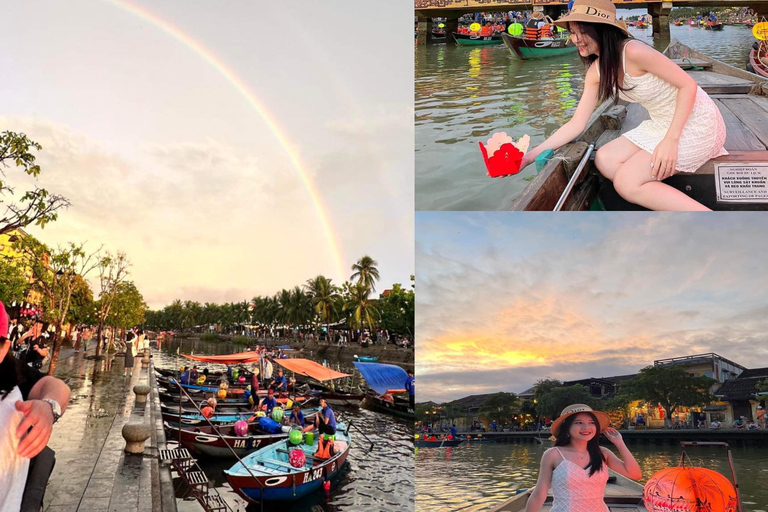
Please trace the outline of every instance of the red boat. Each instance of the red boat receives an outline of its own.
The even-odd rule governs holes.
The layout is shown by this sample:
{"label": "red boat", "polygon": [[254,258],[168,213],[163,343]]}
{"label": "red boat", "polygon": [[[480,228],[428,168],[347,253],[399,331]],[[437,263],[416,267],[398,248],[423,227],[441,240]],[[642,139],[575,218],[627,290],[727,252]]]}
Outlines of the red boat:
{"label": "red boat", "polygon": [[751,49],[749,56],[749,63],[751,67],[751,71],[768,79],[768,53],[763,45],[758,48],[760,49]]}

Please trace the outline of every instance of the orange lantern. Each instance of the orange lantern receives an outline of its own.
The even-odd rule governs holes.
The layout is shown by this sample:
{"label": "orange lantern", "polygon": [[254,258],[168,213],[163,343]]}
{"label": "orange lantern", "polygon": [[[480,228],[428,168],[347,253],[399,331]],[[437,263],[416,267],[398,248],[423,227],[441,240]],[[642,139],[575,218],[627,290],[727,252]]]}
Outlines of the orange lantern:
{"label": "orange lantern", "polygon": [[686,467],[674,467],[659,471],[652,476],[645,485],[643,493],[643,498],[645,505],[649,512],[666,512],[671,510],[683,512],[702,512],[706,511],[735,512],[738,508],[738,502],[736,492],[732,484],[726,477],[715,471],[706,468]]}
{"label": "orange lantern", "polygon": [[212,408],[210,407],[206,407],[202,409],[202,413],[205,418],[210,418],[212,417],[214,412]]}

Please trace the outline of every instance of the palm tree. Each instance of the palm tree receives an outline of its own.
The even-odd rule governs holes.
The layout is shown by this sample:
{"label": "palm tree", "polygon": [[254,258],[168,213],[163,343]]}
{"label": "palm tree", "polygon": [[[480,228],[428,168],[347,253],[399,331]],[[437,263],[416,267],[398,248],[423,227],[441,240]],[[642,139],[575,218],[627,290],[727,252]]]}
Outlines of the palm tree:
{"label": "palm tree", "polygon": [[307,281],[305,288],[311,296],[314,309],[321,319],[325,319],[327,336],[330,336],[329,326],[333,315],[336,311],[341,296],[338,287],[332,284],[332,280],[320,275]]}
{"label": "palm tree", "polygon": [[358,284],[364,284],[370,291],[375,291],[375,281],[379,279],[379,273],[377,267],[378,263],[370,257],[366,255],[361,258],[356,264],[352,265],[352,270],[354,271],[350,279],[353,280],[357,279]]}
{"label": "palm tree", "polygon": [[352,311],[350,322],[352,327],[364,329],[366,327],[373,329],[380,316],[373,300],[369,297],[371,290],[362,283],[358,283],[350,288],[350,299],[344,306],[344,311],[348,310]]}

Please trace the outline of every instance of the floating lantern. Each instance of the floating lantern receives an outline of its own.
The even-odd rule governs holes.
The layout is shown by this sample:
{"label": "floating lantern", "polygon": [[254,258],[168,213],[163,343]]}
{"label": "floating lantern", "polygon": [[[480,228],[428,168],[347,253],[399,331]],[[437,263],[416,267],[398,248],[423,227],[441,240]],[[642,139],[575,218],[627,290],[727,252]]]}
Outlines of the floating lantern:
{"label": "floating lantern", "polygon": [[306,456],[303,450],[297,448],[290,451],[289,456],[289,462],[293,468],[300,468],[304,466],[306,462]]}
{"label": "floating lantern", "polygon": [[292,431],[291,429],[289,436],[289,440],[293,445],[297,445],[302,443],[303,439],[303,435],[301,431],[302,430],[294,429]]}
{"label": "floating lantern", "polygon": [[209,407],[206,407],[202,409],[202,413],[205,418],[210,418],[213,416],[214,412],[213,408]]}
{"label": "floating lantern", "polygon": [[508,33],[513,36],[518,36],[522,34],[524,30],[523,25],[519,23],[513,23],[509,25],[508,29]]}
{"label": "floating lantern", "polygon": [[522,160],[524,155],[527,151],[530,144],[530,136],[524,135],[518,142],[514,142],[511,137],[504,132],[497,132],[488,141],[486,146],[481,142],[478,143],[482,152],[488,175],[495,178],[520,173]]}
{"label": "floating lantern", "polygon": [[654,474],[645,485],[643,493],[643,498],[645,505],[649,512],[664,512],[672,510],[683,512],[702,512],[706,511],[735,512],[738,507],[738,501],[733,485],[726,477],[715,471],[706,468],[686,467],[674,467],[661,470]]}
{"label": "floating lantern", "polygon": [[475,32],[476,32],[480,31],[482,27],[481,26],[479,23],[475,22],[470,25],[470,31]]}
{"label": "floating lantern", "polygon": [[227,391],[224,389],[220,389],[217,393],[218,398],[223,399],[225,399],[227,395]]}
{"label": "floating lantern", "polygon": [[239,420],[235,422],[234,426],[234,430],[237,435],[241,437],[246,435],[248,432],[248,423],[243,420]]}
{"label": "floating lantern", "polygon": [[284,413],[283,409],[279,407],[274,407],[272,411],[272,419],[278,423],[282,421]]}

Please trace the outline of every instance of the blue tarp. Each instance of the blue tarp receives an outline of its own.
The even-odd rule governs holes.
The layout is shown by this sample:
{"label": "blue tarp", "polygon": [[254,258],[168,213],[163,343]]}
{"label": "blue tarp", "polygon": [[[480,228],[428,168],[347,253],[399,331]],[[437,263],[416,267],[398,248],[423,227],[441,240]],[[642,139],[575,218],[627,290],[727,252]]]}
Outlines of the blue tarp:
{"label": "blue tarp", "polygon": [[394,365],[378,363],[374,363],[354,362],[355,367],[360,371],[369,386],[380,395],[387,393],[388,390],[404,390],[406,381],[408,378],[406,371],[399,367]]}
{"label": "blue tarp", "polygon": [[276,347],[276,348],[284,350],[291,350],[291,347],[288,345],[283,345]]}

